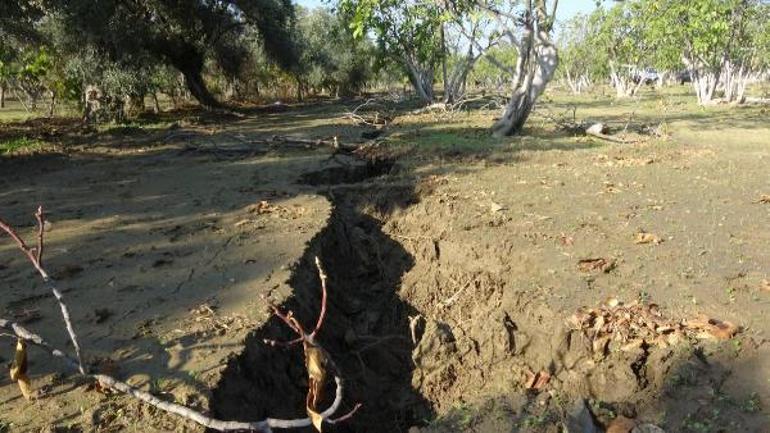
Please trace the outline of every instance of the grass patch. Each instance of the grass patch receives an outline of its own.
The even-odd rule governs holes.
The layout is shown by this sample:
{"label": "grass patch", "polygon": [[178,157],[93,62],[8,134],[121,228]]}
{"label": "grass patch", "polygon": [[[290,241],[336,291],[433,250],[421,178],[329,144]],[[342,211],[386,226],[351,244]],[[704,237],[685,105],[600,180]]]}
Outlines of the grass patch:
{"label": "grass patch", "polygon": [[39,140],[27,138],[28,137],[19,137],[6,140],[0,142],[0,155],[4,156],[13,154],[30,153],[40,151],[45,147],[45,143]]}

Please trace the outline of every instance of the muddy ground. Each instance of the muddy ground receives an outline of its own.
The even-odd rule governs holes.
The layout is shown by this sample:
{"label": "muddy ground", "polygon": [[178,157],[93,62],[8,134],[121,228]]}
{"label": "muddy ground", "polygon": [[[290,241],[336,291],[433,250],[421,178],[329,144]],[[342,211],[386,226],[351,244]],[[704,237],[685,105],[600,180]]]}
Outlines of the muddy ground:
{"label": "muddy ground", "polygon": [[[50,153],[0,158],[0,216],[32,236],[35,206],[44,204],[50,220],[46,266],[62,285],[89,364],[161,396],[234,420],[303,416],[306,382],[301,350],[269,348],[261,340],[291,336],[285,326],[269,314],[261,295],[269,297],[310,325],[318,314],[319,284],[313,260],[320,256],[329,276],[329,316],[319,336],[349,383],[344,406],[364,403],[353,419],[334,430],[361,432],[558,432],[578,400],[585,398],[598,426],[621,415],[675,432],[761,432],[770,430],[770,348],[768,344],[770,291],[770,205],[760,199],[770,192],[770,127],[761,108],[725,108],[693,113],[690,105],[667,108],[666,138],[636,137],[633,144],[612,143],[561,133],[537,118],[526,137],[488,142],[475,116],[401,115],[388,132],[393,138],[367,162],[321,149],[245,146],[250,139],[280,134],[358,142],[366,129],[338,116],[350,107],[322,103],[278,113],[256,113],[241,119],[183,120],[161,129],[126,128],[66,135]],[[39,398],[27,402],[6,374],[0,380],[0,431],[199,431],[203,429],[120,396],[98,393],[34,347],[30,351],[30,376]],[[613,344],[598,353],[567,321],[581,306],[594,307],[608,300],[655,302],[664,316],[680,322],[703,314],[741,326],[739,334],[723,341],[690,336],[672,344],[647,344],[626,351]],[[23,323],[60,347],[69,348],[55,302],[6,237],[0,246],[0,316]],[[659,112],[652,98],[647,110],[596,100],[579,101],[580,113],[622,129],[633,109],[636,123],[651,122]],[[13,340],[0,337],[1,363],[11,363]],[[613,264],[597,271],[579,266],[580,260],[601,258]],[[534,387],[530,375],[541,372],[550,379]],[[636,243],[638,233],[654,234],[654,242]],[[557,100],[549,106],[556,111],[568,105]]]}

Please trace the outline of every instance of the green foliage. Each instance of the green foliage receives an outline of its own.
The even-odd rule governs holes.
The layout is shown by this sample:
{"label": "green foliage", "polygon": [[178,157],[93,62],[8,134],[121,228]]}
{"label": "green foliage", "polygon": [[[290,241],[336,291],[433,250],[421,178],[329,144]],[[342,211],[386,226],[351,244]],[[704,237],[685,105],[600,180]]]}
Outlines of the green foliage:
{"label": "green foliage", "polygon": [[624,2],[615,5],[608,9],[601,7],[597,8],[588,18],[587,29],[588,27],[587,43],[594,59],[595,67],[606,76],[609,71],[610,62],[614,62],[615,66],[624,65],[640,66],[647,61],[650,50],[650,46],[643,36],[644,18],[638,14],[638,3],[630,2]]}
{"label": "green foliage", "polygon": [[445,11],[436,3],[407,0],[340,0],[337,5],[341,15],[347,19],[348,25],[356,38],[363,38],[369,31],[375,36],[381,62],[385,59],[391,61],[402,62],[406,59],[414,64],[434,66],[440,61],[443,55],[441,48],[439,27],[446,18]]}
{"label": "green foliage", "polygon": [[310,11],[302,9],[299,12],[295,39],[301,56],[298,65],[298,76],[305,85],[315,89],[327,89],[334,94],[350,95],[360,90],[370,78],[373,65],[371,61],[373,48],[366,39],[354,38],[347,30],[344,22],[326,10],[318,8]]}
{"label": "green foliage", "polygon": [[642,16],[646,29],[645,40],[655,41],[655,47],[663,50],[676,49],[682,54],[704,65],[707,69],[714,70],[721,68],[724,54],[734,42],[733,38],[735,29],[734,19],[739,11],[748,1],[742,0],[643,0],[638,6],[645,12]]}
{"label": "green foliage", "polygon": [[597,35],[602,28],[601,11],[590,16],[582,14],[577,14],[565,22],[561,27],[557,44],[559,51],[559,75],[564,76],[568,74],[573,79],[583,76],[590,79],[598,80],[606,76],[609,50],[606,46],[602,49],[597,49],[596,42]]}
{"label": "green foliage", "polygon": [[20,137],[2,141],[0,141],[0,156],[19,153],[27,153],[41,150],[45,145],[44,143],[38,140],[31,139],[24,137]]}
{"label": "green foliage", "polygon": [[[469,75],[469,81],[481,84],[487,87],[492,86],[497,86],[501,87],[507,85],[506,76],[502,74],[499,67],[482,58],[480,62],[476,64],[474,68]],[[502,63],[508,65],[515,65],[518,54],[516,50],[512,45],[504,44],[492,48],[488,50],[488,55],[493,57]]]}

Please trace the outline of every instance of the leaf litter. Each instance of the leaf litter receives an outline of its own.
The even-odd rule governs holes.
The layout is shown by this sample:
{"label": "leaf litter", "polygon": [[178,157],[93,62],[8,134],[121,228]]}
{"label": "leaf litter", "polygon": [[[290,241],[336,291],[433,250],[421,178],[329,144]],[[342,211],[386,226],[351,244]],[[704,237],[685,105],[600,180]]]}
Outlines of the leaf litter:
{"label": "leaf litter", "polygon": [[626,304],[615,298],[611,298],[595,308],[580,307],[567,321],[572,329],[582,332],[590,341],[595,354],[603,355],[610,351],[631,351],[641,347],[665,347],[675,345],[690,338],[716,340],[727,340],[734,337],[740,331],[739,327],[727,321],[723,321],[703,315],[687,320],[677,320],[666,317],[658,305],[635,300]]}

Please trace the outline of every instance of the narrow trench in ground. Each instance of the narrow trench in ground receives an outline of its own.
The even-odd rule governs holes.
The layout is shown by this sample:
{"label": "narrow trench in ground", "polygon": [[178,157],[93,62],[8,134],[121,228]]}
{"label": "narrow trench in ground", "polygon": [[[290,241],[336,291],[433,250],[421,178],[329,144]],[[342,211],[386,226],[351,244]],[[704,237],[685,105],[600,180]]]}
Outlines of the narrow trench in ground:
{"label": "narrow trench in ground", "polygon": [[[280,306],[285,310],[291,310],[301,322],[310,327],[315,322],[320,306],[320,284],[314,262],[315,255],[322,259],[328,275],[328,312],[319,339],[335,360],[347,385],[341,415],[358,403],[364,405],[350,421],[334,426],[324,425],[325,431],[373,432],[399,432],[432,418],[430,403],[412,388],[412,343],[408,317],[419,313],[398,296],[402,275],[412,268],[414,260],[401,244],[390,238],[381,229],[384,220],[371,215],[388,215],[393,209],[407,207],[418,200],[413,183],[356,186],[356,183],[389,172],[393,167],[392,161],[382,161],[361,166],[328,169],[303,176],[302,182],[313,185],[327,185],[327,196],[334,206],[327,226],[312,239],[292,274],[289,284],[294,294]],[[294,336],[278,318],[273,318],[248,336],[242,353],[230,361],[212,397],[211,408],[219,418],[249,421],[270,417],[281,418],[304,417],[307,380],[301,347],[275,348],[263,344],[264,339],[289,340]],[[340,188],[332,187],[336,182],[349,184]],[[326,393],[332,396],[334,391],[331,385]]]}

